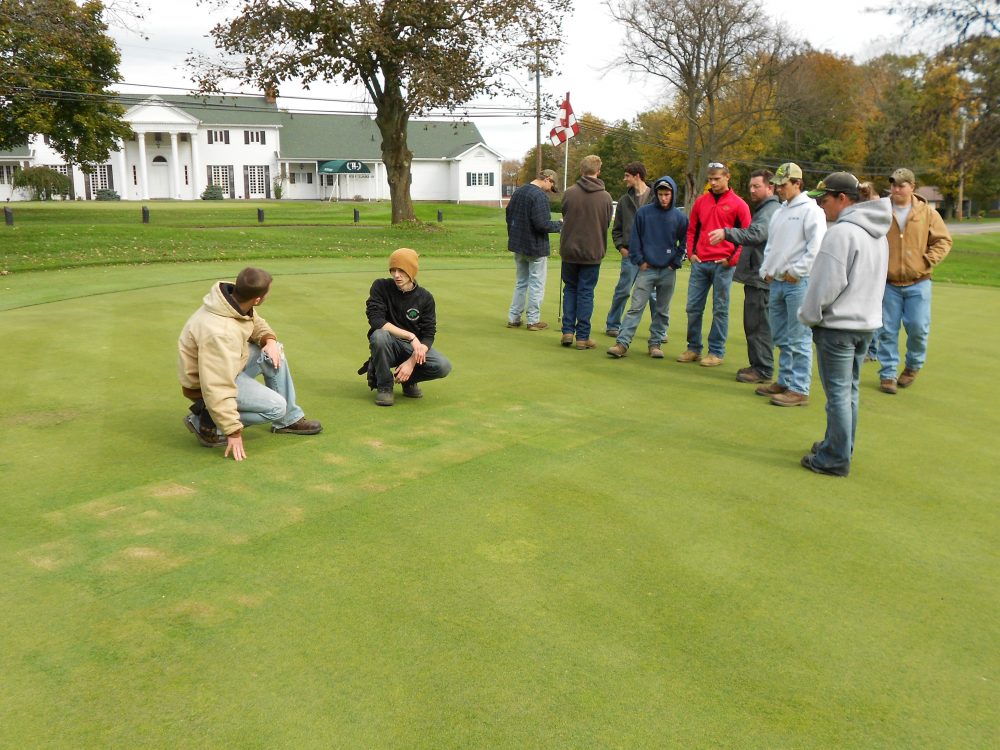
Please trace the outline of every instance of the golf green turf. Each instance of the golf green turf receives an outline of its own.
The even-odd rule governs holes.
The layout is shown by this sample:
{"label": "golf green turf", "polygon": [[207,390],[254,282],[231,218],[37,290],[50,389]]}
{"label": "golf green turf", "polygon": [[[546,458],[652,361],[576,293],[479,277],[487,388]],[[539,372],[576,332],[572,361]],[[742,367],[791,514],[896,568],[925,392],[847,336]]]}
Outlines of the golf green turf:
{"label": "golf green turf", "polygon": [[[892,397],[879,393],[876,365],[864,368],[858,447],[850,479],[817,476],[797,464],[826,421],[817,377],[808,408],[776,409],[732,377],[746,356],[737,312],[733,317],[726,363],[714,370],[672,361],[684,347],[686,270],[679,276],[665,361],[645,357],[645,321],[629,357],[613,361],[600,348],[583,352],[558,346],[556,260],[551,264],[542,333],[503,327],[514,275],[507,260],[423,257],[420,279],[438,298],[439,347],[455,364],[451,378],[424,385],[425,398],[379,409],[356,369],[366,357],[364,299],[382,264],[372,260],[279,260],[263,263],[277,278],[262,313],[282,336],[305,412],[326,425],[319,437],[271,435],[261,426],[246,431],[247,461],[238,464],[199,446],[180,422],[186,407],[175,378],[176,335],[213,280],[233,277],[242,264],[213,263],[41,272],[0,277],[0,316],[10,367],[0,405],[0,459],[5,501],[0,598],[0,747],[145,748],[513,747],[984,748],[1000,737],[1000,532],[995,470],[998,289],[936,285],[929,363],[913,386]],[[603,321],[618,264],[603,267],[594,321]]]}

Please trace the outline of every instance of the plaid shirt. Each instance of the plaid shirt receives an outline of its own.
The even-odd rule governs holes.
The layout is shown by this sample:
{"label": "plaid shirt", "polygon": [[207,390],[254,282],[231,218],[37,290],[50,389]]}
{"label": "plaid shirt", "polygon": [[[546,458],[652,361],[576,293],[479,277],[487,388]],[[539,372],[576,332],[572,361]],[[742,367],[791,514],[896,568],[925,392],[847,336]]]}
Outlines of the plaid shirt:
{"label": "plaid shirt", "polygon": [[551,255],[548,234],[561,232],[562,221],[552,221],[548,196],[538,186],[528,183],[514,192],[506,208],[506,220],[508,232],[508,250],[530,256],[538,257]]}

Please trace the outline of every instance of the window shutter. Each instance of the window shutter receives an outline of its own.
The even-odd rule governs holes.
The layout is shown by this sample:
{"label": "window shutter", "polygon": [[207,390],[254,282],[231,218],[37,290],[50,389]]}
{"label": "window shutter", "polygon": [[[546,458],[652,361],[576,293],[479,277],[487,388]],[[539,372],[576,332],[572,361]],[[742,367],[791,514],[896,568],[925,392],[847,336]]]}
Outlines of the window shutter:
{"label": "window shutter", "polygon": [[265,189],[265,198],[270,199],[271,197],[271,189],[270,170],[269,166],[265,165],[264,167]]}
{"label": "window shutter", "polygon": [[489,173],[489,186],[492,186],[491,187],[495,186],[495,173]]}
{"label": "window shutter", "polygon": [[213,175],[211,166],[207,166],[207,180],[206,185],[209,186],[213,185]]}
{"label": "window shutter", "polygon": [[235,188],[234,169],[233,165],[228,165],[228,171],[230,191],[230,198],[233,199],[235,198]]}
{"label": "window shutter", "polygon": [[260,142],[262,145],[266,145],[266,140],[265,131],[261,129],[260,134]]}
{"label": "window shutter", "polygon": [[244,197],[245,198],[250,198],[249,166],[245,165],[243,167]]}
{"label": "window shutter", "polygon": [[472,185],[472,175],[471,171],[466,173],[467,181],[466,183],[468,187]]}
{"label": "window shutter", "polygon": [[226,145],[230,144],[230,135],[229,130],[224,130],[223,133],[224,138],[224,142]]}
{"label": "window shutter", "polygon": [[91,192],[91,178],[89,174],[84,173],[84,181],[85,195],[85,199],[89,201],[92,197]]}
{"label": "window shutter", "polygon": [[110,190],[114,190],[113,169],[111,165],[106,165],[105,168],[107,171],[107,185]]}
{"label": "window shutter", "polygon": [[247,145],[250,143],[250,133],[249,129],[244,131],[245,145]]}
{"label": "window shutter", "polygon": [[313,175],[311,172],[307,172],[309,173],[306,173],[307,179],[307,184],[313,184]]}
{"label": "window shutter", "polygon": [[207,133],[208,140],[208,144],[211,145],[214,143],[214,133],[211,129]]}

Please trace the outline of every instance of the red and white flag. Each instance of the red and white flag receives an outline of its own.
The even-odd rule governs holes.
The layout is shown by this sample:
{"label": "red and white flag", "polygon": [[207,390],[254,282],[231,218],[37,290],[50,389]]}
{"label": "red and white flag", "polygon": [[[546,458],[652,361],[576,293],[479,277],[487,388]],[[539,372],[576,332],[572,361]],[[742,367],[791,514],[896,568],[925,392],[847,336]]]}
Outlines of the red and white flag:
{"label": "red and white flag", "polygon": [[580,127],[576,119],[570,104],[570,96],[568,91],[564,100],[559,106],[560,115],[555,125],[550,132],[549,138],[552,145],[557,146],[578,134]]}

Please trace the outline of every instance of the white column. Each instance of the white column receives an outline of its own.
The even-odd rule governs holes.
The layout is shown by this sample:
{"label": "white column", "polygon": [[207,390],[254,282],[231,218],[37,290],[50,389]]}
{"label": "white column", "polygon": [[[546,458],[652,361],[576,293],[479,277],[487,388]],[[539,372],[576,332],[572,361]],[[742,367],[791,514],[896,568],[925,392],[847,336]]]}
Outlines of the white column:
{"label": "white column", "polygon": [[171,172],[172,180],[172,188],[171,192],[174,199],[180,199],[180,164],[178,148],[178,134],[175,132],[170,132],[172,168]]}
{"label": "white column", "polygon": [[201,185],[202,166],[200,162],[198,148],[198,142],[199,132],[190,133],[191,157],[190,182],[193,192],[193,198],[200,198],[202,192]]}
{"label": "white column", "polygon": [[141,200],[149,200],[148,175],[147,164],[146,145],[145,143],[146,133],[137,133],[137,138],[139,149],[139,165],[140,187],[140,196]]}
{"label": "white column", "polygon": [[118,139],[118,150],[116,156],[116,161],[118,165],[118,181],[116,184],[117,191],[122,198],[129,200],[129,191],[127,191],[128,181],[132,178],[127,172],[127,164],[125,151],[126,147],[124,141]]}

